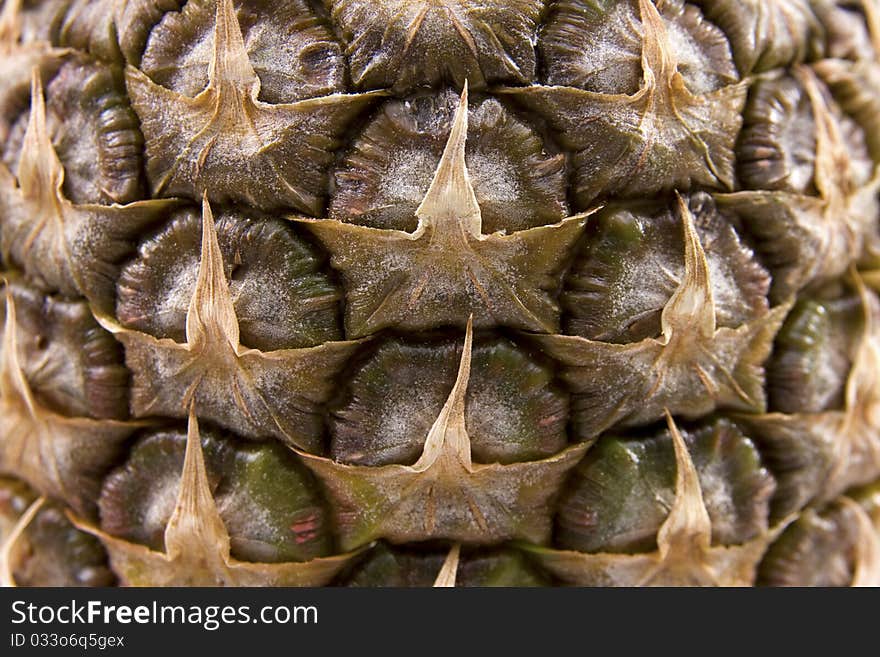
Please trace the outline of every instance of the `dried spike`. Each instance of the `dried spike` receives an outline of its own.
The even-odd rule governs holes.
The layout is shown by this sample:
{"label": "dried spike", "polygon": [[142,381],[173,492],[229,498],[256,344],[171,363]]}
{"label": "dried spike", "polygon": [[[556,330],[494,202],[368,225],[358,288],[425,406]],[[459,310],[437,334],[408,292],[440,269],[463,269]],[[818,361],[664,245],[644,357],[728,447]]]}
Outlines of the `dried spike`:
{"label": "dried spike", "polygon": [[872,45],[874,49],[875,53],[880,53],[880,3],[876,0],[862,0],[862,5],[865,16]]}
{"label": "dried spike", "polygon": [[460,556],[460,543],[455,543],[450,550],[433,584],[434,588],[447,587],[455,587],[458,572]]}
{"label": "dried spike", "polygon": [[[652,0],[639,0],[639,10],[643,28],[642,45],[642,64],[644,75],[645,88],[654,88],[658,82],[669,88],[674,86],[685,89],[677,70],[678,62],[673,48],[670,42],[668,31],[662,16]],[[674,83],[678,77],[678,84]]]}
{"label": "dried spike", "polygon": [[176,505],[164,534],[166,554],[169,560],[190,556],[217,556],[217,565],[225,565],[230,555],[230,542],[229,535],[216,507],[208,480],[194,404],[190,406],[185,457]]}
{"label": "dried spike", "polygon": [[876,291],[880,291],[880,269],[873,269],[868,271],[859,272],[861,279],[867,286]]}
{"label": "dried spike", "polygon": [[455,227],[474,237],[480,237],[482,229],[481,213],[465,162],[465,150],[468,126],[468,87],[466,81],[455,113],[449,137],[444,152],[427,193],[415,213],[419,220],[419,227],[431,226],[440,230],[451,230]]}
{"label": "dried spike", "polygon": [[819,86],[818,78],[809,66],[800,65],[795,68],[795,75],[802,84],[811,104],[815,126],[816,151],[814,180],[821,198],[827,202],[828,209],[826,216],[837,217],[838,213],[846,216],[847,200],[854,192],[851,171],[851,161],[846,143],[841,134],[838,122],[832,114],[827,101]]}
{"label": "dried spike", "polygon": [[861,337],[846,386],[845,401],[848,422],[854,421],[854,414],[860,413],[871,426],[880,427],[880,382],[877,377],[877,372],[880,368],[880,347],[878,343],[876,321],[879,310],[876,297],[869,293],[860,275],[854,273],[851,277],[861,300],[864,316],[864,324]]}
{"label": "dried spike", "polygon": [[5,0],[0,16],[0,48],[8,48],[17,44],[21,38],[21,10],[22,0]]}
{"label": "dried spike", "polygon": [[0,352],[0,399],[9,401],[14,400],[25,405],[31,418],[37,419],[38,412],[33,394],[26,379],[19,360],[16,336],[16,314],[15,305],[11,290],[7,285],[6,294],[6,317],[2,339],[2,352]]}
{"label": "dried spike", "polygon": [[13,573],[12,552],[16,544],[41,508],[43,507],[47,500],[46,496],[41,496],[32,503],[18,520],[0,548],[0,586],[5,587],[14,587],[16,585]]}
{"label": "dried spike", "polygon": [[678,332],[686,333],[688,329],[696,329],[701,337],[710,338],[716,333],[716,315],[708,262],[698,234],[694,225],[694,218],[687,204],[679,194],[677,198],[684,232],[685,256],[685,270],[680,284],[662,311],[661,322],[664,341],[667,345]]}
{"label": "dried spike", "polygon": [[242,93],[250,93],[255,100],[259,92],[260,82],[250,62],[238,18],[232,0],[217,0],[213,50],[212,57],[209,66],[209,88],[217,89],[229,86]]}
{"label": "dried spike", "polygon": [[880,341],[877,336],[876,317],[879,311],[877,299],[869,292],[858,274],[854,273],[852,277],[861,299],[864,313],[864,327],[845,389],[845,410],[840,425],[839,435],[842,439],[834,442],[835,454],[834,463],[828,479],[840,489],[847,483],[852,470],[874,472],[880,470],[880,443],[875,435],[880,423],[880,381],[877,377],[877,372],[880,368]]}
{"label": "dried spike", "polygon": [[64,170],[49,136],[46,124],[45,103],[39,66],[32,69],[31,88],[31,111],[21,150],[18,174],[19,185],[25,197],[39,200],[43,209],[56,217],[60,216],[60,204],[63,199],[61,191],[64,177]]}
{"label": "dried spike", "polygon": [[220,249],[213,216],[206,191],[203,197],[201,257],[197,281],[186,317],[186,334],[188,344],[192,347],[203,346],[205,342],[220,340],[224,340],[236,351],[239,347],[239,325],[225,272],[223,257]]}
{"label": "dried spike", "polygon": [[69,506],[84,514],[90,513],[101,474],[109,464],[117,459],[123,442],[142,424],[59,415],[40,405],[34,397],[20,364],[16,339],[16,314],[11,292],[7,289],[6,319],[0,356],[0,470],[21,478],[37,490],[55,499],[62,499]]}
{"label": "dried spike", "polygon": [[432,467],[441,457],[456,458],[467,471],[472,471],[471,443],[465,427],[465,398],[470,375],[473,337],[473,320],[472,315],[468,321],[463,349],[457,378],[446,403],[428,434],[422,455],[413,466],[414,471],[423,472]]}
{"label": "dried spike", "polygon": [[855,567],[851,587],[880,587],[880,531],[874,524],[871,517],[861,505],[847,497],[842,497],[839,502],[845,507],[851,510],[856,520]]}
{"label": "dried spike", "polygon": [[676,555],[689,554],[696,550],[698,554],[706,554],[711,546],[711,521],[703,499],[700,481],[684,440],[671,415],[667,409],[666,418],[674,447],[677,472],[676,476],[675,497],[668,516],[658,532],[657,539],[658,549],[661,560],[672,554]]}
{"label": "dried spike", "polygon": [[[247,60],[230,2],[220,6],[213,70],[204,89],[192,98],[155,83],[142,71],[132,66],[126,68],[126,84],[132,107],[138,115],[145,141],[147,178],[154,196],[186,196],[194,199],[206,189],[212,201],[244,203],[250,207],[274,211],[292,207],[311,214],[322,212],[326,172],[333,160],[331,152],[339,146],[344,126],[363,108],[385,93],[380,91],[354,95],[336,94],[285,104],[264,103],[258,99],[260,82]],[[168,125],[178,126],[171,135],[168,131]]]}

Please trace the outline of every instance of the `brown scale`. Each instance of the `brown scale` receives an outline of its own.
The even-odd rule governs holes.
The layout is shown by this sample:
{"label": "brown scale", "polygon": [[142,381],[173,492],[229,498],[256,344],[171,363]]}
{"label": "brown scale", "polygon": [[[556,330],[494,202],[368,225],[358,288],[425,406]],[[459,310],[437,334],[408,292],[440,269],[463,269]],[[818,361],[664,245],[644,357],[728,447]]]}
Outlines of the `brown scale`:
{"label": "brown scale", "polygon": [[876,58],[875,40],[880,34],[874,34],[880,26],[880,11],[873,0],[812,0],[814,11],[822,26],[823,57],[829,59],[872,60]]}
{"label": "brown scale", "polygon": [[[639,32],[648,30],[644,25],[633,31],[633,21],[646,19],[640,13],[638,0],[626,0],[618,2],[588,2],[581,0],[563,0],[552,5],[541,33],[539,48],[545,62],[544,83],[550,85],[564,85],[604,94],[636,94],[643,82],[643,42]],[[693,93],[706,93],[737,82],[739,76],[731,57],[730,46],[724,33],[703,17],[699,9],[692,4],[668,1],[656,3],[670,42],[675,46],[679,73]]]}
{"label": "brown scale", "polygon": [[814,70],[818,76],[828,87],[839,106],[861,129],[859,135],[849,134],[864,141],[864,145],[853,143],[858,152],[863,152],[866,147],[875,163],[880,161],[880,64],[873,60],[854,62],[842,60],[824,60],[814,64]]}
{"label": "brown scale", "polygon": [[[181,297],[163,305],[172,312],[163,321],[175,318],[176,300],[186,304],[183,339],[161,338],[120,324],[112,315],[101,316],[101,321],[125,346],[126,364],[132,373],[131,410],[135,417],[167,416],[185,418],[193,405],[199,416],[226,426],[242,436],[260,440],[275,437],[309,451],[321,452],[324,427],[322,405],[333,392],[334,378],[359,343],[334,341],[313,346],[262,351],[242,344],[242,329],[210,205],[205,197],[201,219],[199,260],[193,284],[185,289]],[[150,254],[151,243],[127,273],[126,283],[146,273],[147,278],[168,273],[162,264],[163,253]],[[129,321],[143,323],[137,303],[131,303]],[[185,215],[181,223],[169,225],[171,236],[182,227],[191,239]],[[319,276],[311,281],[320,289],[327,281]],[[124,301],[135,293],[122,288],[120,298]],[[260,324],[244,324],[256,336]],[[241,308],[248,308],[248,295],[242,292]],[[171,320],[176,336],[181,328]],[[334,316],[329,328],[336,329]]]}
{"label": "brown scale", "polygon": [[472,316],[475,327],[508,326],[531,331],[552,332],[558,329],[559,309],[553,297],[573,243],[582,231],[590,212],[566,218],[554,224],[539,226],[507,234],[483,232],[482,211],[466,161],[468,123],[468,88],[463,89],[446,145],[424,198],[415,210],[416,229],[412,232],[363,226],[334,219],[294,218],[314,234],[331,255],[331,264],[342,276],[346,293],[345,327],[348,338],[362,337],[388,327],[414,331],[445,325],[464,326]]}
{"label": "brown scale", "polygon": [[801,298],[792,310],[776,337],[773,353],[767,364],[768,409],[783,413],[818,412],[841,409],[844,405],[846,380],[852,367],[859,336],[863,328],[858,296],[851,294],[836,295],[830,289],[825,295]]}
{"label": "brown scale", "polygon": [[[861,321],[850,311],[847,318],[837,317],[824,326],[797,326],[800,319],[796,313],[787,330],[780,335],[780,357],[789,361],[786,365],[795,364],[794,376],[804,376],[797,371],[810,363],[810,358],[831,356],[837,345],[827,336],[830,330],[842,331],[849,338],[845,355],[853,364],[846,374],[842,403],[815,410],[815,401],[807,394],[800,405],[789,400],[790,413],[778,412],[755,415],[736,415],[737,421],[746,428],[759,444],[780,485],[774,504],[774,517],[783,518],[812,502],[824,502],[832,500],[852,486],[868,484],[880,476],[880,417],[878,413],[880,394],[876,374],[880,356],[878,337],[878,301],[876,295],[866,289],[857,276],[855,281],[859,296]],[[830,389],[837,374],[832,370],[809,373],[813,380],[830,377],[827,385]],[[798,359],[791,349],[799,347],[806,350]],[[813,383],[808,376],[803,388],[808,394]],[[822,349],[832,352],[823,356]]]}
{"label": "brown scale", "polygon": [[694,4],[701,7],[706,16],[724,31],[741,75],[764,72],[785,67],[819,56],[823,49],[821,25],[814,12],[814,3],[810,0],[694,0]]}
{"label": "brown scale", "polygon": [[[51,25],[51,21],[40,17],[33,21],[27,10],[31,2],[23,8],[21,0],[8,0],[3,3],[0,13],[0,142],[5,142],[13,123],[19,116],[21,112],[27,110],[33,68],[37,66],[43,77],[50,77],[61,63],[66,55],[65,51],[51,47],[45,35],[35,34],[32,27]],[[38,10],[51,10],[52,3],[38,3]]]}
{"label": "brown scale", "polygon": [[22,42],[27,43],[45,42],[49,43],[57,41],[58,35],[66,12],[71,4],[71,0],[11,0],[4,3],[4,10],[18,14],[18,22],[20,26]]}
{"label": "brown scale", "polygon": [[[315,483],[310,475],[286,448],[276,443],[253,444],[243,443],[224,433],[202,431],[201,438],[210,486],[219,512],[230,533],[231,554],[236,558],[257,562],[305,561],[330,554],[334,547],[328,515]],[[164,533],[174,509],[181,478],[187,434],[179,430],[153,431],[140,437],[129,450],[126,461],[105,478],[99,503],[101,529],[111,535],[161,551],[164,547]]]}
{"label": "brown scale", "polygon": [[[145,197],[141,178],[143,141],[136,116],[129,106],[120,72],[78,55],[67,56],[45,87],[46,127],[52,139],[52,144],[65,171],[63,190],[65,197],[76,204],[96,204],[129,203]],[[18,174],[18,166],[30,114],[26,110],[13,125],[3,151],[3,159],[14,174]]]}
{"label": "brown scale", "polygon": [[20,353],[28,354],[28,348],[20,350],[18,344],[19,323],[16,318],[15,298],[7,286],[4,327],[0,355],[0,473],[22,479],[44,496],[60,500],[85,517],[94,514],[102,478],[124,450],[126,440],[143,425],[131,422],[64,415],[42,405],[31,387],[21,363]]}
{"label": "brown scale", "polygon": [[[104,477],[140,424],[60,415],[28,377],[29,348],[16,325],[29,321],[26,299],[8,301],[0,371],[0,471],[13,473],[77,510],[76,524],[104,542],[121,582],[139,584],[322,584],[337,580],[348,563],[365,578],[450,586],[495,576],[521,585],[533,577],[577,584],[754,584],[880,584],[880,549],[874,487],[878,475],[876,299],[857,282],[861,314],[848,300],[841,277],[857,262],[867,286],[880,288],[876,193],[878,20],[876,0],[656,0],[475,3],[462,0],[374,4],[356,0],[327,0],[322,10],[346,48],[344,63],[332,36],[299,60],[323,85],[350,62],[348,77],[360,89],[388,87],[427,96],[418,86],[471,85],[513,98],[531,111],[514,115],[492,99],[472,106],[473,125],[484,108],[495,129],[536,161],[534,179],[552,183],[526,198],[547,216],[540,221],[492,204],[460,129],[454,156],[419,175],[424,203],[387,213],[416,233],[351,225],[360,191],[354,189],[337,217],[307,224],[326,247],[345,285],[347,336],[369,336],[381,329],[443,329],[448,338],[474,314],[476,325],[557,333],[563,325],[557,303],[560,279],[588,217],[554,218],[566,191],[577,207],[682,191],[686,198],[669,219],[669,269],[652,303],[627,311],[646,318],[619,332],[620,318],[573,331],[584,335],[529,338],[559,361],[559,374],[573,391],[573,438],[587,441],[617,424],[652,444],[640,428],[669,411],[695,421],[668,425],[657,509],[641,512],[636,540],[588,522],[591,509],[613,518],[607,498],[590,497],[587,511],[568,502],[568,523],[595,546],[585,552],[548,548],[562,479],[585,453],[587,443],[526,463],[486,464],[466,409],[471,349],[430,427],[420,429],[407,465],[346,463],[302,453],[303,460],[324,482],[342,548],[358,549],[377,538],[436,543],[376,548],[355,564],[352,554],[286,562],[288,544],[245,540],[256,519],[226,506],[236,492],[252,510],[247,484],[219,488],[210,439],[204,453],[193,413],[250,437],[272,437],[321,453],[323,422],[314,419],[354,349],[376,354],[397,344],[383,335],[372,344],[332,343],[313,349],[250,350],[246,313],[234,303],[235,266],[229,268],[205,198],[198,283],[175,321],[175,339],[159,340],[113,319],[119,267],[178,207],[151,201],[119,208],[76,199],[78,167],[59,141],[42,107],[42,78],[51,82],[61,62],[82,58],[50,46],[69,45],[105,63],[159,62],[149,75],[129,67],[125,80],[148,136],[144,157],[152,195],[212,196],[220,218],[225,202],[323,216],[334,152],[357,132],[371,98],[335,95],[281,105],[265,103],[288,73],[260,54],[259,39],[325,24],[293,21],[268,32],[249,9],[260,2],[149,0],[6,0],[0,22],[0,136],[22,150],[0,166],[0,256],[30,288],[87,298],[100,323],[124,342],[136,381],[137,416],[191,417],[184,457],[182,432],[174,432],[168,459],[145,457],[138,475]],[[158,525],[116,514],[118,529],[149,528],[152,537],[114,537],[95,524],[96,488],[117,478],[117,504],[139,510],[136,493],[172,481]],[[90,577],[60,544],[77,536],[58,514],[38,537],[32,565],[44,574],[99,583],[107,568]],[[4,583],[40,580],[7,572],[46,508],[36,502],[0,554]],[[701,190],[715,192],[720,215],[734,218],[742,243],[701,227],[699,208],[709,204]],[[545,120],[568,151],[574,177],[557,188],[559,155],[540,142]],[[572,481],[591,463],[597,479],[620,463],[600,457],[619,429],[601,438]],[[259,134],[284,124],[266,143],[231,135],[244,115],[256,117]],[[767,280],[744,244],[755,245],[774,282],[770,309],[755,291]],[[712,248],[733,244],[734,276],[711,261]],[[541,544],[483,551],[470,544],[511,539]],[[486,234],[503,211],[515,232],[507,236]],[[307,7],[295,0],[263,8],[274,17]],[[592,240],[618,207],[614,202],[587,229]],[[742,306],[727,306],[721,280],[742,292]],[[608,490],[625,498],[627,477],[614,475]],[[296,517],[295,529],[311,537],[318,524]],[[714,410],[744,412],[729,420],[704,419]],[[201,57],[214,31],[222,47]],[[778,482],[768,510],[768,469]],[[71,99],[81,78],[63,75]],[[478,382],[479,342],[473,353],[473,384]],[[198,216],[190,215],[187,234],[198,236]],[[616,12],[627,17],[629,30],[616,30]],[[269,448],[272,442],[244,446],[248,454]],[[309,83],[283,91],[311,95]],[[169,60],[196,65],[162,69]]]}
{"label": "brown scale", "polygon": [[[32,284],[44,291],[58,291],[67,296],[86,296],[94,305],[106,309],[112,297],[115,272],[120,260],[133,250],[136,236],[176,203],[172,201],[139,201],[124,205],[107,205],[93,202],[75,203],[64,192],[65,170],[50,136],[45,101],[39,67],[34,67],[31,73],[31,105],[15,164],[16,170],[14,174],[0,161],[0,250],[5,264],[22,270]],[[123,143],[123,160],[131,148]],[[89,181],[80,191],[91,189]]]}
{"label": "brown scale", "polygon": [[[773,338],[789,309],[787,304],[768,309],[760,293],[767,279],[728,231],[728,249],[740,251],[742,279],[756,305],[745,313],[745,321],[724,327],[719,321],[718,303],[724,303],[724,296],[715,292],[715,284],[723,280],[723,270],[712,265],[696,225],[694,214],[685,199],[679,197],[677,213],[683,232],[683,273],[660,311],[659,332],[639,326],[648,336],[630,343],[620,339],[621,323],[616,319],[608,324],[614,332],[607,341],[567,335],[533,335],[528,338],[561,365],[561,377],[572,393],[572,429],[580,440],[592,439],[613,426],[638,426],[658,420],[668,411],[694,420],[718,409],[760,412],[766,408],[763,364],[770,352]],[[723,240],[714,245],[715,235],[708,231],[705,246],[716,246],[723,252]],[[638,244],[638,227],[632,227]],[[596,291],[602,294],[601,279]],[[657,276],[657,269],[645,276]],[[730,298],[738,296],[725,289]],[[606,269],[614,275],[613,266]]]}
{"label": "brown scale", "polygon": [[[867,250],[876,250],[880,240],[876,219],[879,211],[877,193],[880,188],[880,171],[870,157],[863,130],[843,112],[814,70],[805,66],[797,66],[789,77],[765,80],[754,89],[740,146],[744,183],[757,189],[715,196],[720,207],[738,216],[754,239],[757,250],[773,275],[771,300],[782,303],[801,289],[817,286],[839,277]],[[791,140],[792,131],[781,126],[799,124],[813,136]],[[777,110],[769,113],[761,109],[769,103]]]}
{"label": "brown scale", "polygon": [[[772,478],[762,469],[753,445],[725,423],[693,437],[690,444],[667,414],[668,432],[672,444],[663,441],[674,456],[675,479],[673,496],[661,508],[650,510],[651,502],[615,479],[614,466],[646,473],[646,480],[640,483],[641,490],[668,487],[668,473],[662,474],[665,460],[651,443],[641,447],[635,440],[627,449],[620,443],[609,445],[610,450],[623,447],[617,458],[608,463],[587,461],[582,473],[582,496],[573,495],[564,507],[560,522],[562,543],[597,550],[589,553],[574,549],[533,547],[526,550],[540,565],[569,585],[586,586],[746,586],[754,584],[757,567],[767,546],[783,527],[769,527],[766,501],[772,489]],[[601,515],[632,533],[610,541],[610,548],[603,550],[602,529],[590,532],[593,512]],[[606,491],[591,487],[606,477],[610,488]],[[707,459],[700,458],[702,440],[708,440]],[[640,550],[629,554],[619,548]],[[640,510],[650,514],[639,518]]]}
{"label": "brown scale", "polygon": [[126,69],[126,84],[133,108],[139,116],[145,140],[147,176],[153,196],[185,196],[196,201],[206,190],[212,202],[237,202],[265,210],[291,208],[317,215],[323,207],[328,169],[348,123],[374,100],[375,94],[344,95],[336,94],[277,104],[260,100],[261,81],[247,48],[232,0],[216,2],[206,82],[194,97],[160,85],[144,72],[131,66]]}
{"label": "brown scale", "polygon": [[[467,328],[456,379],[447,399],[427,433],[418,433],[402,443],[407,444],[422,439],[421,453],[413,464],[355,465],[302,453],[305,464],[320,478],[331,499],[341,547],[352,550],[378,538],[385,538],[395,543],[438,538],[484,544],[490,544],[511,539],[520,539],[535,543],[545,543],[549,539],[551,504],[565,475],[585,453],[588,443],[573,445],[548,457],[527,461],[479,463],[475,461],[471,434],[481,427],[467,424],[467,395],[473,369],[472,348],[473,334],[470,322]],[[408,425],[418,432],[417,422]],[[405,411],[400,418],[409,420]]]}

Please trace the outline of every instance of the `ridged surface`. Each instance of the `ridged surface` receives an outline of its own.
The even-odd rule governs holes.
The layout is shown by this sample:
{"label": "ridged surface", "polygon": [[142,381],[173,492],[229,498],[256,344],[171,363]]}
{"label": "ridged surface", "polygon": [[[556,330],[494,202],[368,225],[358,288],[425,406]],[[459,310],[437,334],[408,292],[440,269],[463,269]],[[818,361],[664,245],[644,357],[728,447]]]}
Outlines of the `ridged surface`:
{"label": "ridged surface", "polygon": [[193,584],[264,585],[880,585],[880,324],[880,6],[876,0],[559,0],[477,1],[259,0],[5,0],[0,23],[0,245],[6,292],[0,380],[0,533],[5,549],[0,576],[21,585]]}

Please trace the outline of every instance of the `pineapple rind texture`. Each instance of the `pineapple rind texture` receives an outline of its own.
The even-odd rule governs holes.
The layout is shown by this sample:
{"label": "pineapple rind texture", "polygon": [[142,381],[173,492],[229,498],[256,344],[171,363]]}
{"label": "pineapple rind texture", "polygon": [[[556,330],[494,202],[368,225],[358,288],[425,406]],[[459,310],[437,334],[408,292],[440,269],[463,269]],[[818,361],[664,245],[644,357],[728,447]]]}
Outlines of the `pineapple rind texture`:
{"label": "pineapple rind texture", "polygon": [[880,14],[878,0],[415,0],[4,0],[0,14],[0,260],[5,298],[0,356],[0,582],[13,585],[679,586],[880,585]]}

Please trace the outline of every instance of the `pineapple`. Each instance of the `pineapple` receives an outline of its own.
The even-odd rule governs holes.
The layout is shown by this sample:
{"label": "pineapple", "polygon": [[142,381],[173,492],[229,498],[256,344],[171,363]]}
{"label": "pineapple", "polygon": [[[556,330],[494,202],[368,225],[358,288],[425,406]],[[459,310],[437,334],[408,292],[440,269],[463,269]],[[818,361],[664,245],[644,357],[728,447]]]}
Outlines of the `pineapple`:
{"label": "pineapple", "polygon": [[603,585],[880,585],[880,3],[869,0],[5,0],[0,17],[0,246],[4,298],[0,367],[0,579],[17,585],[484,586]]}

